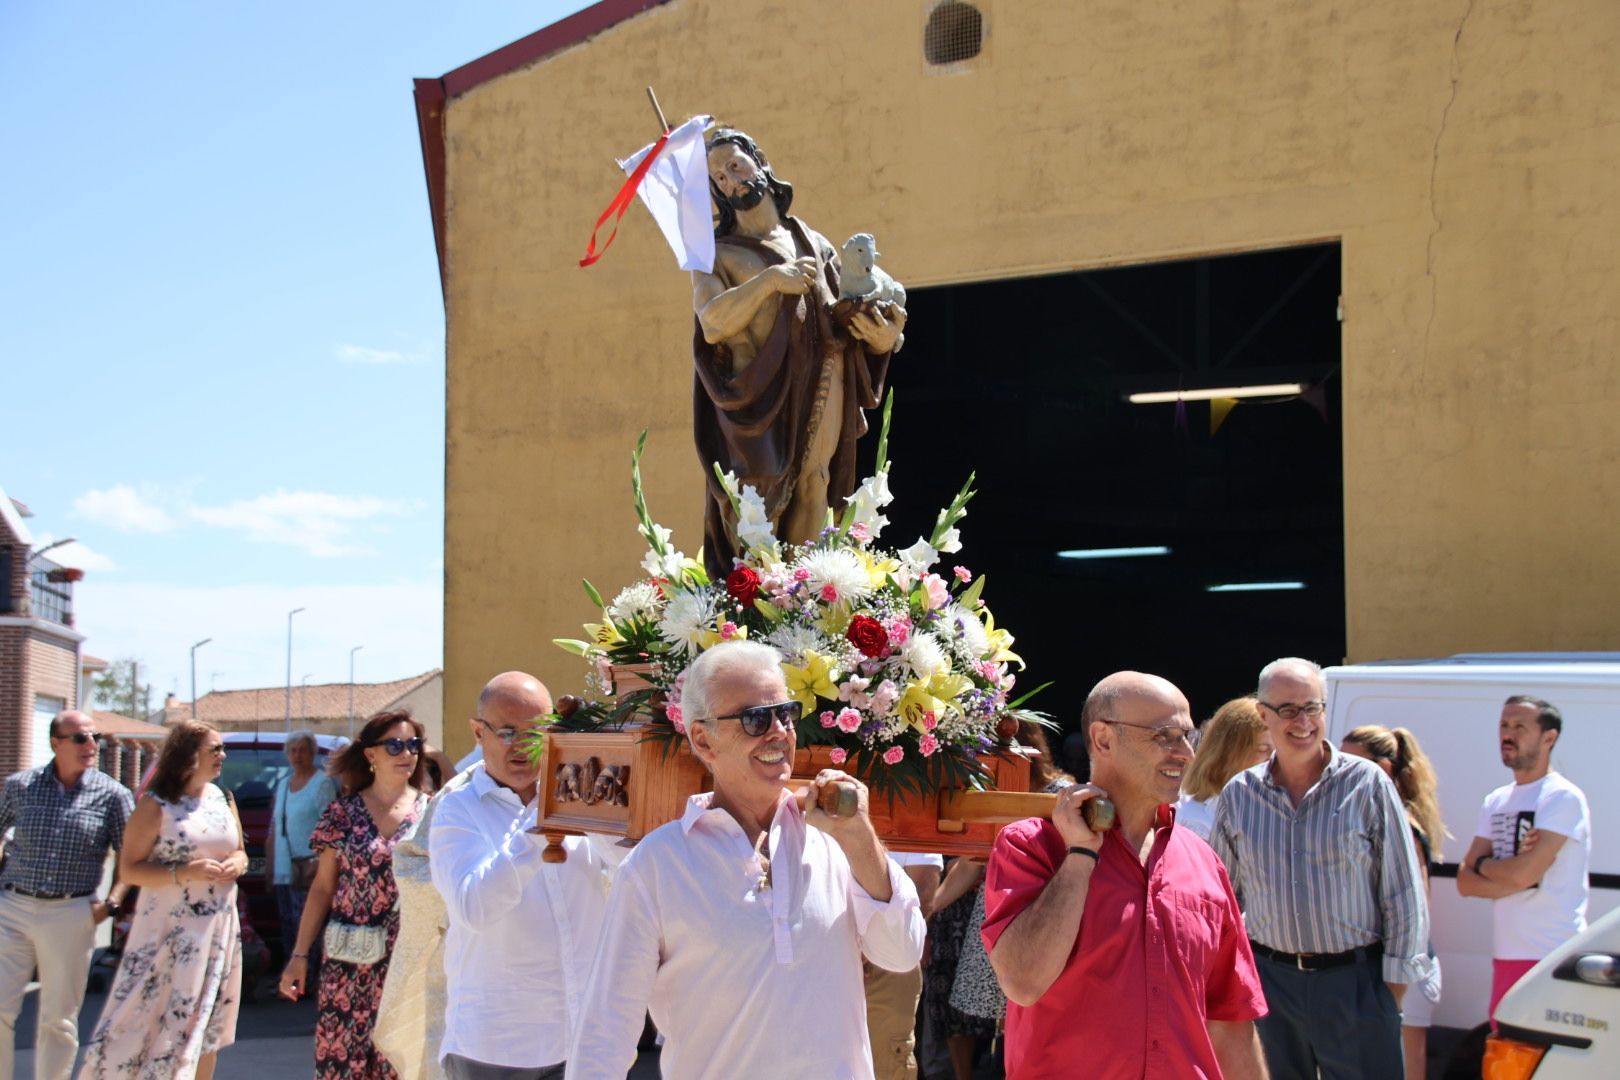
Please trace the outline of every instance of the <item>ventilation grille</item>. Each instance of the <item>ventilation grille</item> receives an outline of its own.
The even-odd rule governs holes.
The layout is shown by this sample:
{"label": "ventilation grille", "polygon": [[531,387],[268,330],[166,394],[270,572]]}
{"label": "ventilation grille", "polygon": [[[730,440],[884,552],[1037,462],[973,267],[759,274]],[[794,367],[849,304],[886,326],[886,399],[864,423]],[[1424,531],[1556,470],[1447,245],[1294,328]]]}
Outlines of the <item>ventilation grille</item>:
{"label": "ventilation grille", "polygon": [[942,66],[960,63],[979,56],[984,43],[984,17],[980,10],[972,4],[955,0],[947,0],[931,10],[925,27],[923,48],[926,61],[930,66]]}

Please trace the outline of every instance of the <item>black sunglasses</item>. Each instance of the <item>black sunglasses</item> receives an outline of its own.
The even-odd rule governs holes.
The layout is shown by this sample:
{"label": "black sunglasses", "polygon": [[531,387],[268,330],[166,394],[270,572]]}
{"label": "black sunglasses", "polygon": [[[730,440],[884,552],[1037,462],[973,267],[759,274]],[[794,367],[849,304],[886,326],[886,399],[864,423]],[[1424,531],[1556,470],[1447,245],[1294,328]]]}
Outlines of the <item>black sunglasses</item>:
{"label": "black sunglasses", "polygon": [[738,720],[745,734],[752,737],[764,735],[771,728],[773,721],[779,721],[787,728],[794,729],[802,715],[804,705],[797,699],[778,703],[755,706],[743,709],[734,715],[703,718],[698,720]]}
{"label": "black sunglasses", "polygon": [[57,738],[70,740],[76,744],[81,745],[92,742],[99,742],[101,737],[99,733],[75,732],[67,735],[57,736]]}
{"label": "black sunglasses", "polygon": [[401,739],[396,737],[378,741],[371,746],[384,748],[390,756],[396,757],[407,751],[415,755],[420,755],[423,749],[424,741],[421,737],[412,737],[408,739]]}

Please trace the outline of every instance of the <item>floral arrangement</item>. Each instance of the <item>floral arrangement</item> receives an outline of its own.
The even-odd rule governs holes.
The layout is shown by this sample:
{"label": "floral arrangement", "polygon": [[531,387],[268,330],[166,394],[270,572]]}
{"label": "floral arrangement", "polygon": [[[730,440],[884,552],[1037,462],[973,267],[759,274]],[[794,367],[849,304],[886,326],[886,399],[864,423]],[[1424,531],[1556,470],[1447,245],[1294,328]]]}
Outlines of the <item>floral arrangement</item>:
{"label": "floral arrangement", "polygon": [[[961,551],[959,523],[973,494],[973,475],[938,516],[930,535],[897,552],[878,545],[888,521],[881,511],[892,502],[887,451],[891,398],[885,405],[876,467],[814,541],[793,547],[777,540],[758,491],[715,469],[731,501],[744,554],[724,580],[712,581],[700,561],[672,547],[670,532],[649,517],[641,484],[640,461],[647,437],[644,431],[632,457],[632,483],[640,532],[649,547],[640,565],[647,575],[606,602],[588,581],[585,589],[602,613],[601,622],[586,625],[588,640],[558,639],[556,644],[595,663],[585,702],[557,719],[563,728],[578,730],[620,725],[640,714],[652,716],[646,736],[676,742],[686,732],[681,700],[685,671],[698,654],[719,642],[743,638],[765,642],[781,651],[787,689],[804,707],[796,738],[800,747],[830,746],[832,762],[866,777],[878,793],[927,792],[944,787],[983,786],[987,775],[976,757],[994,748],[1005,718],[1051,726],[1050,719],[1009,698],[1023,662],[981,598],[984,582],[963,565],[940,568],[940,557]],[[651,686],[612,698],[610,666],[645,665]]]}

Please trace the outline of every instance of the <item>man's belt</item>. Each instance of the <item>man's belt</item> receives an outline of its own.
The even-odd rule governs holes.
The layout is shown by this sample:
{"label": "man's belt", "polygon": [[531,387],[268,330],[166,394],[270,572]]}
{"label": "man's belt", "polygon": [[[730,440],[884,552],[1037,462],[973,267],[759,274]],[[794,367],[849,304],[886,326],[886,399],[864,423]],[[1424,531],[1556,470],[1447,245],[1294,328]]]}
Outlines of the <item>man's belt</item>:
{"label": "man's belt", "polygon": [[1256,955],[1305,971],[1318,971],[1350,965],[1364,959],[1377,959],[1383,955],[1383,947],[1379,942],[1343,952],[1327,954],[1298,954],[1272,949],[1250,939],[1251,948]]}
{"label": "man's belt", "polygon": [[18,895],[39,900],[53,900],[76,899],[92,895],[94,890],[69,894],[39,892],[8,883],[0,886],[0,888]]}

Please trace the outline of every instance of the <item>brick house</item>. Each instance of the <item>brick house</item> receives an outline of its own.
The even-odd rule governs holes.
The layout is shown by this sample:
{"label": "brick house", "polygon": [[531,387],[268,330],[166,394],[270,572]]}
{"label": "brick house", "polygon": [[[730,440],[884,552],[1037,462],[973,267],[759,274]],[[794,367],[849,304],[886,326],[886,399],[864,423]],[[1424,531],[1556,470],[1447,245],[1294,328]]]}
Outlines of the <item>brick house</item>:
{"label": "brick house", "polygon": [[85,636],[73,627],[73,583],[82,573],[60,566],[36,548],[25,519],[32,516],[27,508],[0,491],[0,776],[43,763],[50,755],[48,727],[56,713],[80,706],[81,650]]}
{"label": "brick house", "polygon": [[[443,747],[443,670],[437,668],[409,678],[379,683],[353,684],[353,729],[349,721],[351,684],[347,683],[295,686],[291,689],[291,730],[311,730],[318,734],[350,736],[358,731],[369,715],[386,710],[407,710],[423,725],[430,744]],[[255,731],[282,732],[289,729],[286,686],[209,692],[195,702],[197,717],[227,732]],[[171,696],[154,720],[166,726],[192,715],[192,704]]]}

